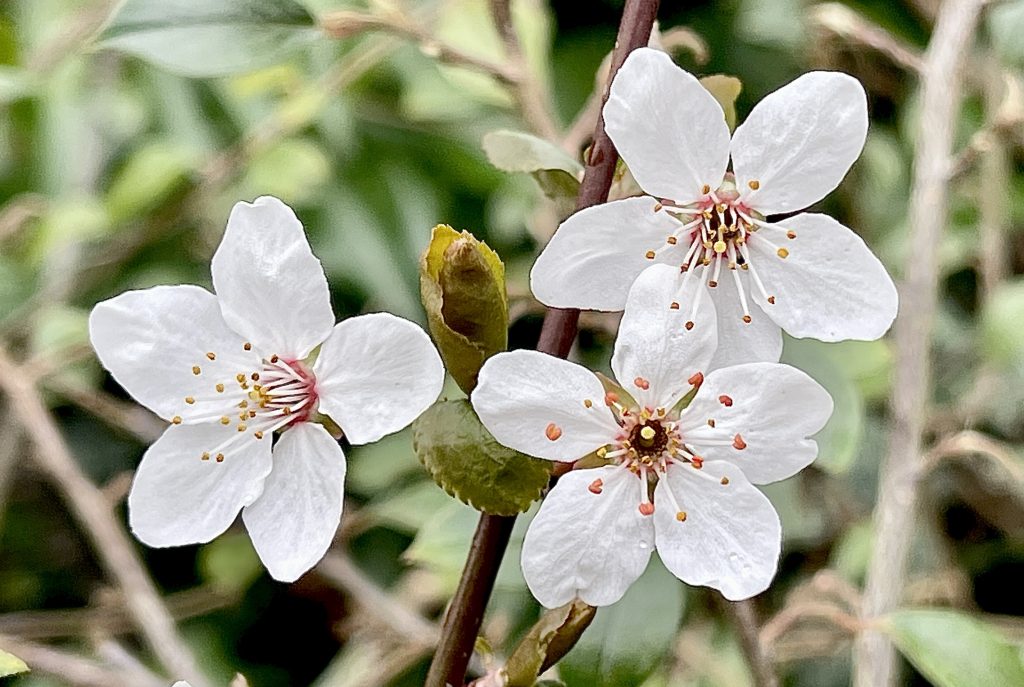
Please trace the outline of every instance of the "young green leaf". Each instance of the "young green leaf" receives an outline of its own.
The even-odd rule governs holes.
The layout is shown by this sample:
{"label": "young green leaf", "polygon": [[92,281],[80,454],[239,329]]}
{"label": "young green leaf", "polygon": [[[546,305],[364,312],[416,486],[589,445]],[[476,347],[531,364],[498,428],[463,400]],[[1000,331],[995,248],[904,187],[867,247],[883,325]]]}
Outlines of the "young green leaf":
{"label": "young green leaf", "polygon": [[574,208],[583,167],[581,163],[553,144],[530,134],[507,130],[497,130],[483,136],[482,146],[490,162],[497,168],[507,172],[531,174],[545,195],[556,203],[564,216],[570,214]]}
{"label": "young green leaf", "polygon": [[478,510],[497,515],[512,515],[525,511],[547,486],[552,464],[547,461],[531,458],[497,443],[480,422],[468,400],[440,400],[413,423],[413,441],[415,452],[434,480],[451,495]]}
{"label": "young green leaf", "polygon": [[445,224],[434,228],[430,243],[421,260],[420,275],[421,299],[427,315],[429,328],[449,373],[467,394],[475,387],[479,370],[487,358],[507,348],[508,307],[503,264],[495,252],[467,232],[460,233]]}
{"label": "young green leaf", "polygon": [[13,655],[0,649],[0,678],[28,672],[29,668],[25,662]]}
{"label": "young green leaf", "polygon": [[177,74],[193,77],[211,77],[251,71],[277,62],[318,35],[315,19],[303,6],[293,0],[222,0],[216,3],[205,0],[127,0],[99,36],[100,45],[130,53]]}
{"label": "young green leaf", "polygon": [[974,687],[978,685],[1024,685],[1024,664],[1022,660],[1021,647],[1013,645],[993,628],[961,612],[936,609],[895,611],[884,619],[882,629],[888,633],[896,645],[917,670],[937,687]]}
{"label": "young green leaf", "polygon": [[538,675],[554,664],[573,647],[590,624],[595,616],[597,609],[578,600],[557,608],[546,611],[523,638],[510,656],[502,670],[506,687],[530,687],[535,684]]}
{"label": "young green leaf", "polygon": [[736,77],[719,74],[704,77],[700,79],[701,85],[714,96],[723,109],[727,123],[730,129],[735,129],[737,117],[735,103],[742,90],[742,82]]}

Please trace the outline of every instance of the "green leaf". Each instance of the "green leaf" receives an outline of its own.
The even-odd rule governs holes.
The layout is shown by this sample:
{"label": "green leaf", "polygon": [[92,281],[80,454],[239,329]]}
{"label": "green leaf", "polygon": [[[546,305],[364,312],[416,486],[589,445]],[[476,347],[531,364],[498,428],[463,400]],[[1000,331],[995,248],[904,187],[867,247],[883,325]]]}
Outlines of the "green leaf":
{"label": "green leaf", "polygon": [[436,483],[451,495],[478,510],[497,515],[513,515],[527,510],[532,502],[539,498],[548,483],[552,464],[547,461],[531,458],[499,444],[479,421],[467,399],[439,401],[416,420],[413,426],[413,444],[417,455]]}
{"label": "green leaf", "polygon": [[458,233],[448,225],[438,225],[433,231],[430,243],[421,259],[420,274],[421,299],[427,315],[429,328],[449,373],[467,394],[475,387],[479,370],[487,358],[507,348],[508,307],[503,263],[494,251],[467,232]]}
{"label": "green leaf", "polygon": [[963,613],[949,610],[901,610],[885,616],[881,628],[888,633],[896,645],[917,670],[937,687],[975,687],[979,685],[1024,685],[1024,667],[1020,647],[1012,644],[992,627]]}
{"label": "green leaf", "polygon": [[111,220],[117,223],[136,217],[157,206],[187,179],[187,174],[195,168],[198,157],[186,148],[167,141],[155,141],[138,147],[115,176],[106,197],[106,207]]}
{"label": "green leaf", "polygon": [[198,563],[202,577],[216,589],[222,593],[239,594],[243,592],[262,575],[263,567],[247,535],[240,533],[223,535],[200,549]]}
{"label": "green leaf", "polygon": [[127,0],[100,35],[100,45],[130,53],[177,74],[194,77],[219,76],[250,71],[278,62],[295,49],[316,37],[315,19],[304,7],[293,0],[188,0]]}
{"label": "green leaf", "polygon": [[580,637],[594,619],[596,608],[577,600],[558,608],[546,611],[519,643],[507,661],[502,671],[506,679],[505,687],[531,687],[541,673],[554,664],[570,649],[577,643]]}
{"label": "green leaf", "polygon": [[25,662],[15,656],[0,649],[0,677],[6,677],[22,673],[29,672],[29,668]]}
{"label": "green leaf", "polygon": [[531,174],[546,196],[557,203],[561,214],[567,216],[574,209],[583,170],[581,163],[553,144],[530,134],[507,130],[497,130],[483,136],[482,146],[490,162],[497,168],[507,172]]}
{"label": "green leaf", "polygon": [[1024,364],[1024,339],[1020,334],[1020,323],[1024,317],[1024,279],[1018,279],[1000,284],[985,305],[981,319],[981,343],[986,359],[999,364]]}
{"label": "green leaf", "polygon": [[742,82],[736,77],[719,74],[705,76],[699,80],[702,86],[715,97],[723,109],[727,123],[730,129],[735,129],[737,117],[735,103],[742,90]]}
{"label": "green leaf", "polygon": [[600,611],[588,630],[582,636],[576,646],[559,664],[560,675],[569,687],[617,687],[621,685],[639,685],[661,664],[676,634],[684,608],[684,589],[682,583],[666,570],[660,560],[653,560],[643,575],[633,584],[620,601]]}

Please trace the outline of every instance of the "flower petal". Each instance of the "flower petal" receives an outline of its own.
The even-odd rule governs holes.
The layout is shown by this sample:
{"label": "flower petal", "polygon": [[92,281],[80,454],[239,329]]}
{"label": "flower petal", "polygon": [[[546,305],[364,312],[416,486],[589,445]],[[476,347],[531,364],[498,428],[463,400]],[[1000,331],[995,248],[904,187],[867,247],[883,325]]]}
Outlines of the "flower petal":
{"label": "flower petal", "polygon": [[[645,196],[615,201],[581,210],[563,222],[536,261],[531,272],[531,287],[535,297],[547,306],[614,311],[624,307],[630,286],[638,274],[654,262],[645,256],[650,251],[665,247],[667,238],[680,226],[680,222],[663,211],[655,212],[656,199]],[[655,261],[679,264],[685,252],[680,244],[661,252]]]}
{"label": "flower petal", "polygon": [[407,426],[438,399],[444,380],[444,369],[439,354],[425,332],[416,324],[387,313],[375,313],[347,319],[336,325],[323,345],[314,367],[321,410],[338,423],[353,445],[370,443]]}
{"label": "flower petal", "polygon": [[[694,314],[693,326],[688,329],[692,309],[691,300],[698,291],[691,289],[689,299],[680,294],[679,269],[666,265],[654,265],[644,271],[633,284],[619,328],[611,365],[618,381],[642,406],[670,408],[692,388],[689,380],[696,372],[707,372],[717,344],[717,335],[714,306],[706,292],[702,294],[701,305]],[[705,289],[703,282],[699,281],[696,289]]]}
{"label": "flower petal", "polygon": [[776,573],[781,547],[781,525],[777,514],[769,500],[746,479],[740,469],[726,462],[706,463],[701,470],[673,465],[660,479],[655,489],[654,525],[657,550],[666,567],[687,584],[717,588],[728,600],[743,600],[766,590]]}
{"label": "flower petal", "polygon": [[[723,368],[709,374],[691,404],[683,413],[681,420],[685,441],[703,457],[706,465],[714,461],[727,461],[743,470],[747,478],[755,484],[765,484],[790,477],[811,463],[817,455],[817,443],[810,437],[822,429],[832,414],[833,402],[828,392],[804,372],[788,365],[762,362]],[[744,448],[738,450],[732,443],[736,435],[740,435]],[[714,419],[714,428],[709,426],[707,419]]]}
{"label": "flower petal", "polygon": [[538,458],[568,462],[577,460],[614,440],[620,429],[604,401],[605,391],[596,375],[579,365],[537,351],[517,350],[499,353],[487,360],[480,371],[478,385],[472,393],[471,402],[481,421],[499,443]]}
{"label": "flower petal", "polygon": [[263,492],[257,500],[243,510],[243,520],[258,554],[273,578],[283,582],[293,582],[317,563],[330,547],[341,518],[346,459],[339,445],[321,425],[305,422],[296,425],[282,434],[273,451],[274,468],[265,482]]}
{"label": "flower petal", "polygon": [[[140,403],[168,421],[178,415],[187,423],[198,418],[214,415],[234,407],[242,393],[234,382],[237,373],[248,374],[259,369],[259,356],[243,349],[243,340],[224,323],[215,295],[197,286],[161,286],[139,291],[130,291],[96,305],[89,317],[90,340],[102,364],[121,385]],[[221,382],[226,390],[218,394],[215,386]],[[186,397],[193,397],[194,403],[186,403]]]}
{"label": "flower petal", "polygon": [[613,80],[603,112],[607,132],[641,188],[650,195],[683,203],[693,202],[703,195],[704,185],[714,190],[721,184],[728,164],[730,134],[721,106],[695,77],[675,65],[665,52],[641,47],[630,54]]}
{"label": "flower petal", "polygon": [[531,523],[524,540],[521,560],[524,577],[533,595],[544,607],[557,608],[576,597],[593,606],[606,606],[618,601],[646,567],[653,549],[654,531],[650,517],[640,514],[638,507],[640,501],[639,478],[626,470],[610,467],[576,470],[563,475],[542,503],[540,510]]}
{"label": "flower petal", "polygon": [[[732,159],[737,185],[745,204],[764,215],[797,211],[817,202],[837,187],[860,154],[865,142],[868,125],[866,94],[859,81],[844,73],[819,71],[805,74],[767,96],[755,106],[743,124],[735,131],[732,142]],[[759,184],[756,190],[750,189],[751,180]]]}
{"label": "flower petal", "polygon": [[[165,547],[208,542],[220,534],[232,524],[241,508],[253,502],[261,493],[263,481],[271,471],[271,446],[269,440],[257,440],[250,434],[240,435],[234,428],[213,424],[172,426],[148,449],[136,473],[128,500],[129,523],[136,537],[149,546]],[[204,452],[225,454],[224,462],[200,459]],[[218,448],[230,440],[230,447]]]}
{"label": "flower petal", "polygon": [[[774,305],[765,304],[761,306],[773,320],[794,337],[810,337],[826,341],[838,341],[847,339],[872,340],[879,338],[888,331],[898,311],[898,293],[886,269],[858,235],[829,216],[821,214],[801,214],[779,223],[761,227],[749,243],[753,263],[769,292],[777,297]],[[795,238],[789,239],[786,231],[795,233]]]}
{"label": "flower petal", "polygon": [[744,280],[743,286],[747,299],[751,322],[747,323],[743,321],[744,314],[739,294],[732,275],[725,269],[715,289],[709,289],[717,313],[718,344],[715,355],[710,364],[710,369],[716,369],[742,363],[757,361],[777,362],[781,356],[783,345],[782,332],[779,326],[763,312],[749,304],[759,297],[746,273],[740,272],[740,278]]}
{"label": "flower petal", "polygon": [[252,203],[238,202],[232,210],[223,239],[213,258],[211,267],[214,287],[226,322],[266,355],[276,354],[284,358],[303,359],[326,338],[335,322],[326,277],[320,262],[312,253],[302,225],[290,208],[278,199],[266,195]]}

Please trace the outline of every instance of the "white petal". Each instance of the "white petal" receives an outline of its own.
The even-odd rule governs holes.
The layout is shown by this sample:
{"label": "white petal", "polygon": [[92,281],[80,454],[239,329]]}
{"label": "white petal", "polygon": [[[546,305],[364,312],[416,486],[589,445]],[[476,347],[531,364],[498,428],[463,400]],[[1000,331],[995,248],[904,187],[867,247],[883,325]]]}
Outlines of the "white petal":
{"label": "white petal", "polygon": [[[800,77],[764,98],[735,132],[732,142],[732,160],[737,183],[745,204],[765,215],[800,210],[820,200],[837,187],[863,148],[868,126],[867,103],[863,87],[855,78],[838,72],[811,72]],[[748,183],[756,179],[760,188],[751,191]]]}
{"label": "white petal", "polygon": [[[229,410],[239,401],[241,391],[234,382],[237,373],[249,374],[259,369],[259,356],[243,349],[244,341],[224,322],[215,296],[199,286],[161,286],[139,291],[130,291],[96,305],[89,318],[90,339],[102,364],[111,374],[136,400],[167,420],[180,416],[186,422],[204,416],[216,415]],[[223,393],[216,392],[218,382],[226,385]],[[186,404],[185,397],[192,397],[196,403]],[[214,353],[215,360],[209,360],[207,353]],[[199,376],[193,373],[196,366],[201,370]]]}
{"label": "white petal", "polygon": [[[701,297],[702,306],[696,310],[693,328],[685,328],[691,316],[691,299],[697,292],[691,288],[689,299],[681,295],[678,268],[666,265],[655,265],[644,271],[633,284],[619,328],[611,365],[618,381],[642,405],[652,408],[663,407],[670,408],[691,389],[689,378],[697,372],[706,372],[716,348],[717,338],[714,307],[706,292]],[[696,288],[706,289],[701,281]],[[674,310],[671,306],[676,303],[680,306]]]}
{"label": "white petal", "polygon": [[629,55],[613,81],[603,112],[607,132],[641,188],[652,196],[687,204],[702,196],[704,185],[714,190],[721,184],[728,162],[730,133],[721,106],[695,77],[676,66],[665,52],[640,47]]}
{"label": "white petal", "polygon": [[[628,471],[611,467],[575,470],[563,475],[542,503],[541,509],[531,523],[524,540],[521,560],[523,573],[530,590],[543,606],[554,609],[578,597],[592,606],[606,606],[618,601],[646,567],[653,549],[654,533],[651,518],[639,513],[640,493],[639,479]],[[601,479],[600,493],[595,493],[589,488]]]}
{"label": "white petal", "polygon": [[569,462],[579,459],[614,440],[619,430],[611,412],[604,402],[605,391],[599,379],[590,371],[576,364],[535,351],[518,350],[497,354],[486,361],[480,372],[477,386],[471,396],[472,405],[483,423],[499,443],[538,458]]}
{"label": "white petal", "polygon": [[[263,481],[271,469],[271,445],[269,439],[258,440],[251,434],[240,435],[235,428],[214,424],[172,426],[148,449],[136,473],[128,501],[129,522],[134,535],[149,546],[164,547],[209,542],[231,525],[241,508],[253,502],[261,493]],[[226,455],[222,463],[214,460],[218,451]],[[200,459],[205,451],[214,456],[207,460]],[[232,442],[229,448],[218,448],[228,441]]]}
{"label": "white petal", "polygon": [[718,344],[715,355],[710,364],[711,369],[755,361],[777,362],[781,356],[783,345],[782,332],[779,326],[761,310],[753,304],[760,296],[747,272],[739,271],[748,303],[748,311],[751,317],[751,323],[745,323],[742,318],[744,314],[739,294],[732,276],[724,267],[716,288],[709,289],[717,313]]}
{"label": "white petal", "polygon": [[[655,212],[656,199],[644,196],[620,200],[587,208],[573,215],[562,223],[533,266],[531,273],[531,288],[537,300],[552,307],[615,311],[624,307],[630,286],[637,275],[654,262],[646,257],[647,252],[667,246],[666,239],[680,226],[680,222],[663,211]],[[681,244],[659,253],[657,262],[680,263],[684,253]]]}
{"label": "white petal", "polygon": [[314,367],[321,410],[338,423],[352,445],[370,443],[407,426],[438,399],[444,380],[444,369],[439,354],[425,332],[416,324],[387,313],[375,313],[347,319],[336,325],[323,345]]}
{"label": "white petal", "polygon": [[[717,370],[708,375],[690,406],[684,410],[681,419],[685,441],[708,463],[723,460],[740,467],[751,482],[761,484],[777,481],[791,476],[810,464],[817,455],[817,443],[809,438],[824,427],[833,410],[833,401],[825,389],[805,373],[788,365],[762,362],[744,364]],[[738,433],[747,447],[738,450],[730,443]],[[708,426],[707,419],[714,419],[715,428]]]}
{"label": "white petal", "polygon": [[265,482],[263,492],[257,500],[243,510],[243,519],[257,553],[274,579],[285,582],[294,581],[316,564],[330,547],[341,518],[346,459],[339,445],[321,425],[305,422],[285,431],[275,446],[273,453],[274,468]]}
{"label": "white petal", "polygon": [[[714,587],[730,600],[746,599],[767,589],[775,575],[781,548],[781,525],[776,512],[769,500],[747,480],[736,466],[723,462],[705,464],[702,470],[673,465],[661,478],[655,490],[654,526],[658,553],[667,568],[687,584]],[[683,521],[676,515],[681,511],[686,513]],[[728,484],[720,483],[723,477],[728,477]]]}
{"label": "white petal", "polygon": [[[801,214],[768,227],[762,227],[749,242],[753,262],[768,292],[776,296],[776,303],[761,305],[766,313],[789,334],[797,338],[810,337],[826,341],[837,341],[849,339],[872,340],[879,338],[888,331],[898,311],[898,293],[886,269],[858,235],[829,216],[821,214]],[[789,252],[786,258],[779,258],[779,247]],[[787,238],[787,230],[795,232],[795,239]]]}
{"label": "white petal", "polygon": [[301,223],[289,207],[274,197],[261,197],[251,204],[239,201],[232,210],[223,239],[212,260],[213,282],[226,322],[266,355],[276,354],[284,358],[303,359],[327,337],[335,321],[325,274],[319,260],[313,255]]}

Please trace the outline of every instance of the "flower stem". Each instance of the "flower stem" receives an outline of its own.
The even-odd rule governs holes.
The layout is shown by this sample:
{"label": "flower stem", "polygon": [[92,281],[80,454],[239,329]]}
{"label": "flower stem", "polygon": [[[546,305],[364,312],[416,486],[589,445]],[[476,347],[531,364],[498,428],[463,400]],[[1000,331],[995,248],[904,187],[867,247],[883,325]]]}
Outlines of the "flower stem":
{"label": "flower stem", "polygon": [[[454,597],[444,620],[441,639],[425,682],[425,687],[460,686],[464,684],[466,670],[501,561],[507,547],[516,518],[482,514],[472,541],[470,552]],[[593,144],[588,157],[576,204],[578,210],[605,202],[614,176],[618,155],[600,117],[595,128]],[[631,51],[648,43],[659,5],[659,0],[626,0],[611,64],[611,74],[615,74]],[[550,308],[546,313],[536,350],[566,358],[576,337],[579,310]],[[601,101],[607,98],[607,88]]]}

